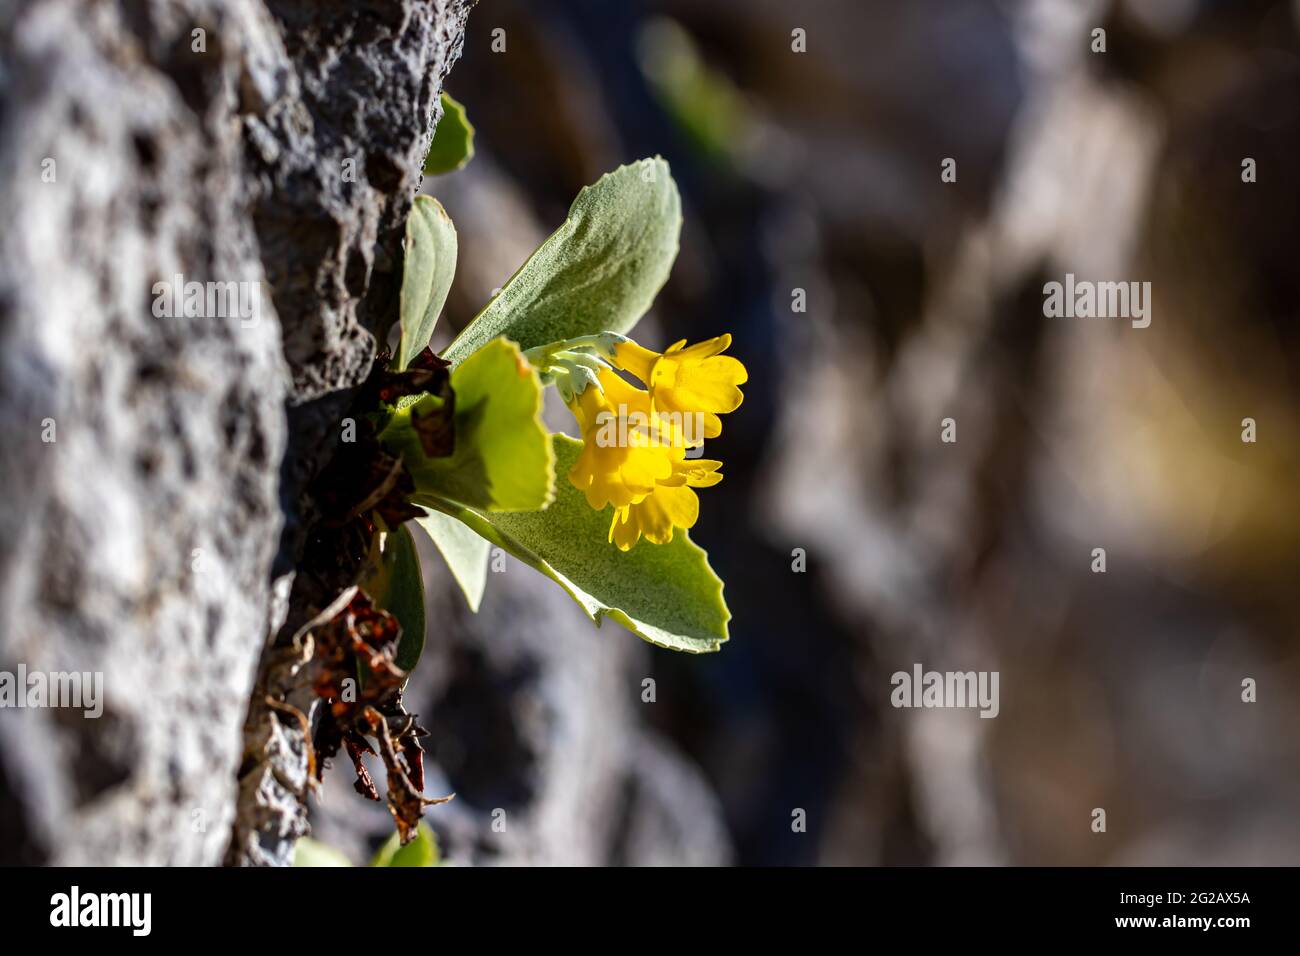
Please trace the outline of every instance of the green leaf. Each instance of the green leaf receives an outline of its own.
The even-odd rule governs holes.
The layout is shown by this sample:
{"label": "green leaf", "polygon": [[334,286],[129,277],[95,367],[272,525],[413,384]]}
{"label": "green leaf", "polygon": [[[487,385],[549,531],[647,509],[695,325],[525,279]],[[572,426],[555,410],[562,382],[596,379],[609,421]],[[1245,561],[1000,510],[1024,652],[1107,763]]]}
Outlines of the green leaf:
{"label": "green leaf", "polygon": [[430,867],[439,865],[440,854],[435,835],[426,822],[420,821],[416,838],[405,846],[400,845],[399,836],[395,831],[376,853],[370,864],[371,867]]}
{"label": "green leaf", "polygon": [[464,106],[444,91],[441,96],[442,116],[437,125],[424,163],[423,172],[429,175],[440,175],[460,169],[474,156],[474,139],[475,129],[468,119]]}
{"label": "green leaf", "polygon": [[293,859],[293,867],[351,867],[351,863],[343,853],[335,848],[309,837],[304,837],[299,839],[295,845]]}
{"label": "green leaf", "polygon": [[401,323],[401,338],[396,359],[397,370],[404,370],[413,358],[427,347],[447,297],[455,273],[458,250],[457,234],[449,217],[439,202],[431,197],[421,195],[416,197],[406,224],[404,269],[399,299],[399,312]]}
{"label": "green leaf", "polygon": [[494,338],[503,335],[517,342],[522,349],[603,331],[628,332],[649,307],[668,276],[677,254],[681,224],[681,201],[666,162],[659,157],[620,167],[579,192],[563,225],[541,245],[471,323],[457,337],[443,355],[456,365]]}
{"label": "green leaf", "polygon": [[463,592],[471,611],[478,612],[486,584],[491,544],[460,522],[440,512],[426,509],[426,517],[414,519],[416,524],[427,533],[445,560],[453,576]]}
{"label": "green leaf", "polygon": [[[723,583],[711,569],[705,552],[691,541],[686,531],[678,530],[669,544],[655,545],[643,540],[626,553],[607,541],[612,508],[598,512],[589,507],[583,494],[561,477],[554,502],[543,512],[489,515],[447,503],[433,504],[464,522],[470,528],[559,583],[597,623],[607,615],[644,639],[662,647],[696,653],[715,651],[728,639],[727,626],[730,615],[722,596]],[[566,476],[581,450],[582,442],[557,433],[553,436],[558,474]]]}
{"label": "green leaf", "polygon": [[545,507],[551,498],[554,481],[553,454],[549,436],[540,419],[542,392],[538,375],[513,342],[501,338],[478,351],[453,372],[455,448],[450,457],[426,458],[409,417],[420,405],[397,409],[380,435],[381,442],[403,457],[417,487],[413,502],[423,505],[422,496],[436,496],[478,509],[494,511],[528,511]]}
{"label": "green leaf", "polygon": [[406,525],[386,533],[379,572],[370,581],[371,595],[377,606],[395,615],[403,631],[394,658],[395,665],[409,673],[414,669],[421,655],[425,639],[425,612],[422,573],[414,540]]}

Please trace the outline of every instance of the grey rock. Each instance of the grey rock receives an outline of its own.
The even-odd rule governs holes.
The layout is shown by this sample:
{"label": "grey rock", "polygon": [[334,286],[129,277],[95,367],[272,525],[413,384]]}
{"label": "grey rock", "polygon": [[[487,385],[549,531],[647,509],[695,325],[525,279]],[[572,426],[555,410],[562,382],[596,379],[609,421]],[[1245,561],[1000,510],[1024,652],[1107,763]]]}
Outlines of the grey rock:
{"label": "grey rock", "polygon": [[[304,484],[329,457],[331,421],[370,366],[374,336],[394,310],[402,222],[416,188],[443,77],[458,54],[468,3],[180,0],[103,3],[49,0],[0,3],[0,366],[0,670],[75,671],[103,674],[103,714],[95,720],[67,707],[0,711],[0,856],[5,862],[211,864],[222,860],[235,814],[241,731],[267,637],[295,615],[291,573],[301,551]],[[197,282],[237,282],[262,291],[255,317],[160,317],[154,301],[176,274]],[[275,801],[273,779],[240,806],[251,818]],[[356,182],[343,177],[343,160],[356,159]],[[294,727],[273,728],[292,751]]]}

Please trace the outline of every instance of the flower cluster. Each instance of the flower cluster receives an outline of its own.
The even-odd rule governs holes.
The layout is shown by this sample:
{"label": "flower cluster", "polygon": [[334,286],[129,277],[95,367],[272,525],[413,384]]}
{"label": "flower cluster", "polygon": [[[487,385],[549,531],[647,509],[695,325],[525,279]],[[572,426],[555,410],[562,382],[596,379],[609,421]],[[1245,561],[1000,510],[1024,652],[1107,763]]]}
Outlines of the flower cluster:
{"label": "flower cluster", "polygon": [[[579,425],[584,446],[568,477],[595,510],[615,508],[608,539],[626,552],[642,537],[655,544],[670,543],[676,528],[690,529],[698,519],[699,501],[694,490],[721,482],[720,461],[699,457],[704,439],[718,436],[721,430],[721,415],[735,410],[744,398],[739,387],[748,377],[741,361],[721,354],[730,346],[731,335],[724,335],[687,347],[682,339],[660,354],[624,337],[607,333],[533,350],[530,356],[554,382]],[[640,380],[639,387],[622,376],[620,370]]]}

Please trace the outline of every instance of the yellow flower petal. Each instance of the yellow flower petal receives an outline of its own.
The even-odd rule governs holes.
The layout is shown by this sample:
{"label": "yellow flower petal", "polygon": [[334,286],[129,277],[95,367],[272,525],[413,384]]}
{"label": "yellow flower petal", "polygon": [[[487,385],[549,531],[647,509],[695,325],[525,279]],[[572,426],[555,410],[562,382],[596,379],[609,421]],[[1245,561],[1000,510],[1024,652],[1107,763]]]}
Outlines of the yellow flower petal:
{"label": "yellow flower petal", "polygon": [[615,510],[609,533],[609,541],[617,546],[622,551],[628,551],[636,544],[640,537],[639,524],[631,518],[630,507]]}
{"label": "yellow flower petal", "polygon": [[665,355],[672,354],[676,358],[690,361],[701,360],[719,354],[727,349],[731,344],[732,336],[728,333],[697,343],[692,346],[684,348],[686,339],[680,340],[666,350]]}
{"label": "yellow flower petal", "polygon": [[674,458],[685,452],[653,444],[645,428],[620,428],[620,417],[630,414],[629,406],[650,420],[648,394],[634,388],[613,373],[608,381],[602,372],[602,388],[589,387],[569,405],[582,430],[583,448],[569,474],[570,482],[586,495],[589,506],[600,511],[610,504],[620,508],[642,499],[653,491],[657,482],[671,476]]}
{"label": "yellow flower petal", "polygon": [[742,363],[730,356],[717,356],[694,362],[678,362],[673,357],[665,356],[655,365],[650,382],[652,396],[657,407],[675,411],[701,411],[715,413],[727,413],[735,410],[742,403],[743,395],[738,385],[747,381],[747,374]]}
{"label": "yellow flower petal", "polygon": [[652,494],[640,502],[616,511],[610,532],[610,540],[623,551],[630,550],[643,535],[652,544],[666,544],[672,541],[675,528],[690,529],[698,520],[699,503],[696,493],[685,485],[679,486],[659,485]]}
{"label": "yellow flower petal", "polygon": [[722,461],[705,459],[692,460],[675,465],[672,479],[682,476],[690,487],[709,487],[715,485],[721,481],[723,477],[717,470],[722,466]]}

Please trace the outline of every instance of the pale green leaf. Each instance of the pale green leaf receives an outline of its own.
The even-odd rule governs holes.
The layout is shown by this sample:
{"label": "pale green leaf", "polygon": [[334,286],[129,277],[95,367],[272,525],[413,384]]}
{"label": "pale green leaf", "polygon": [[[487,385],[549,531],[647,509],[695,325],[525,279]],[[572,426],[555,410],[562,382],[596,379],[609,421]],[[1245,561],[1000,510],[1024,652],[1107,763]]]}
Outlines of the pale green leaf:
{"label": "pale green leaf", "polygon": [[378,851],[370,863],[371,867],[431,867],[439,864],[440,854],[435,835],[426,822],[420,821],[415,839],[404,846],[400,845],[398,833],[394,832]]}
{"label": "pale green leaf", "polygon": [[444,91],[441,96],[442,116],[437,125],[423,167],[423,173],[430,175],[445,174],[462,168],[474,155],[474,128],[468,119],[464,106]]}
{"label": "pale green leaf", "polygon": [[413,670],[419,659],[424,645],[426,626],[422,573],[414,541],[407,527],[403,525],[385,535],[380,571],[370,582],[371,595],[377,606],[394,615],[401,626],[402,633],[393,663],[408,673]]}
{"label": "pale green leaf", "polygon": [[690,540],[686,531],[678,530],[669,544],[655,545],[643,540],[626,553],[607,541],[613,508],[596,513],[566,477],[583,444],[565,435],[554,435],[558,479],[555,500],[544,512],[488,514],[443,502],[430,504],[458,518],[479,534],[558,582],[598,624],[603,616],[612,618],[646,640],[663,647],[696,653],[714,651],[728,638],[727,625],[730,615],[722,596],[723,583],[708,565],[707,554]]}
{"label": "pale green leaf", "polygon": [[682,218],[680,198],[666,162],[658,156],[621,167],[580,191],[561,227],[539,247],[473,321],[458,336],[443,355],[456,365],[496,336],[507,336],[523,349],[601,331],[626,333],[647,310],[666,280],[677,255]]}
{"label": "pale green leaf", "polygon": [[401,371],[428,345],[452,283],[456,268],[458,244],[455,228],[441,204],[430,196],[416,196],[406,224],[404,267],[399,299],[401,335],[395,366]]}
{"label": "pale green leaf", "polygon": [[426,532],[442,555],[465,597],[471,611],[478,612],[486,584],[491,546],[488,542],[459,521],[440,512],[426,509],[426,517],[414,519],[416,524]]}
{"label": "pale green leaf", "polygon": [[298,840],[294,847],[293,862],[293,867],[351,867],[351,863],[343,853],[335,848],[309,837],[303,837]]}
{"label": "pale green leaf", "polygon": [[538,375],[513,342],[499,338],[456,368],[450,379],[455,398],[455,448],[452,456],[426,458],[409,418],[419,405],[397,409],[379,437],[385,445],[403,457],[416,485],[415,503],[422,503],[421,495],[432,495],[486,511],[523,511],[544,508],[550,499],[554,482],[553,454],[549,436],[540,419],[542,392]]}

